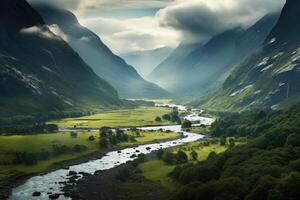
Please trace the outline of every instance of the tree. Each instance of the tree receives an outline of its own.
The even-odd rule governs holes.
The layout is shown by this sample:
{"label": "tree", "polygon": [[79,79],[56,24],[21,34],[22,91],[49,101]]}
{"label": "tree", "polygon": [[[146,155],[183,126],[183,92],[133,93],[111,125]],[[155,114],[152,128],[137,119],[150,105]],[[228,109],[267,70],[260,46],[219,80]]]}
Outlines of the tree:
{"label": "tree", "polygon": [[77,132],[72,132],[74,131],[70,132],[70,136],[73,138],[77,138],[78,135]]}
{"label": "tree", "polygon": [[188,157],[185,152],[180,150],[180,152],[179,150],[176,156],[177,163],[186,163],[188,161]]}
{"label": "tree", "polygon": [[101,127],[99,131],[100,137],[108,137],[112,132],[110,127]]}
{"label": "tree", "polygon": [[156,153],[157,157],[160,159],[162,159],[164,152],[164,150],[163,149],[159,149]]}
{"label": "tree", "polygon": [[91,141],[95,141],[95,137],[93,136],[89,136],[88,140]]}
{"label": "tree", "polygon": [[235,146],[235,140],[232,138],[230,138],[229,141],[229,147],[231,148]]}
{"label": "tree", "polygon": [[107,148],[109,143],[108,144],[108,140],[104,137],[102,138],[101,138],[99,143],[101,148]]}
{"label": "tree", "polygon": [[192,128],[192,124],[189,120],[185,120],[182,124],[181,127],[185,129],[190,128]]}
{"label": "tree", "polygon": [[171,120],[171,118],[169,114],[164,114],[162,117],[164,120],[169,121]]}
{"label": "tree", "polygon": [[155,119],[156,122],[161,122],[162,121],[161,117],[157,116]]}
{"label": "tree", "polygon": [[288,146],[292,146],[296,147],[298,146],[299,148],[300,144],[300,134],[297,134],[293,133],[295,134],[291,134],[287,137],[286,141],[286,145]]}
{"label": "tree", "polygon": [[198,153],[197,152],[193,150],[190,154],[193,160],[197,160],[198,158]]}
{"label": "tree", "polygon": [[226,144],[226,136],[225,138],[224,136],[220,138],[220,145],[225,146]]}
{"label": "tree", "polygon": [[169,151],[168,151],[164,153],[162,158],[165,163],[169,164],[173,164],[175,160],[175,155]]}

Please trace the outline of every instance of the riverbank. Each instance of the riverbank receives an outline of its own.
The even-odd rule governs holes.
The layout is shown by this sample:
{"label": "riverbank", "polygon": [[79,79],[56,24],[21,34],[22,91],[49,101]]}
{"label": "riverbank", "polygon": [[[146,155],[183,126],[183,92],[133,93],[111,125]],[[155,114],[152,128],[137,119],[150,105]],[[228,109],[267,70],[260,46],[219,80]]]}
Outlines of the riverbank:
{"label": "riverbank", "polygon": [[[148,180],[140,175],[140,173],[133,167],[131,163],[127,163],[109,170],[101,171],[97,172],[92,175],[85,174],[84,177],[75,183],[67,186],[64,186],[63,191],[66,196],[70,197],[74,200],[120,200],[149,200],[166,199],[170,196],[171,192],[166,188],[160,186],[162,185],[158,182]],[[129,177],[127,181],[121,181],[116,178],[120,173],[125,170],[129,170],[134,171],[134,174]],[[147,160],[155,159],[155,153],[152,153],[146,156]]]}
{"label": "riverbank", "polygon": [[[60,169],[46,174],[35,176],[29,179],[23,184],[13,189],[11,199],[13,200],[26,199],[31,199],[34,192],[41,192],[39,199],[48,199],[48,195],[47,193],[51,192],[57,194],[61,194],[61,187],[60,183],[63,183],[67,181],[69,176],[70,171],[74,171],[78,173],[85,174],[92,174],[97,171],[102,170],[108,170],[126,163],[129,161],[135,160],[139,154],[148,154],[161,148],[165,149],[171,147],[178,146],[201,139],[203,136],[195,134],[189,133],[184,133],[184,137],[180,139],[160,143],[156,143],[145,145],[140,145],[135,148],[127,148],[121,151],[113,151],[108,153],[102,158],[76,165],[71,166],[69,169]],[[81,179],[81,176],[77,178]]]}
{"label": "riverbank", "polygon": [[108,153],[108,152],[122,150],[131,147],[131,148],[136,147],[142,144],[160,143],[180,138],[180,134],[178,134],[175,138],[173,133],[164,133],[166,134],[170,134],[170,137],[165,139],[157,139],[149,141],[143,141],[139,143],[133,144],[126,143],[122,143],[118,146],[116,146],[101,150],[92,152],[88,154],[83,155],[83,156],[68,160],[58,162],[53,164],[43,171],[43,173],[39,172],[26,174],[20,174],[20,173],[15,177],[10,178],[7,183],[1,187],[0,188],[0,199],[7,199],[11,191],[11,189],[23,184],[27,180],[31,178],[32,177],[43,174],[49,173],[62,168],[67,169],[71,166],[80,164],[95,160],[100,159]]}

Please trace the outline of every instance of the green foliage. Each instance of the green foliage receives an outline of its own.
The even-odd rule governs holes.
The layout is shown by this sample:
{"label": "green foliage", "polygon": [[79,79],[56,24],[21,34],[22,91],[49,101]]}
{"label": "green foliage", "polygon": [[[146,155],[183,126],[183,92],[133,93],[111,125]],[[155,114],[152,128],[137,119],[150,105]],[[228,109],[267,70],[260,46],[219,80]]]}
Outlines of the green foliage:
{"label": "green foliage", "polygon": [[[237,135],[248,136],[252,138],[248,144],[240,146],[233,144],[239,141],[230,137],[229,141],[230,147],[226,152],[217,155],[212,153],[208,156],[207,160],[193,165],[187,165],[175,168],[170,175],[174,180],[185,185],[173,199],[197,199],[232,199],[263,200],[267,199],[274,200],[293,200],[299,198],[300,163],[299,159],[300,155],[299,139],[300,131],[300,105],[289,110],[265,113],[260,112],[233,114],[239,118],[231,117],[228,119],[221,118],[213,125],[214,135],[221,135],[224,143],[226,136],[232,136]],[[207,189],[207,185],[212,186]]]}
{"label": "green foliage", "polygon": [[156,122],[161,122],[162,121],[161,117],[157,116],[155,119]]}
{"label": "green foliage", "polygon": [[191,128],[192,128],[192,123],[190,121],[186,120],[182,123],[181,127],[184,129]]}
{"label": "green foliage", "polygon": [[106,140],[108,139],[104,137],[100,139],[99,144],[101,148],[107,148],[109,144],[108,140]]}
{"label": "green foliage", "polygon": [[197,160],[198,158],[198,153],[197,152],[193,150],[190,154],[193,160]]}
{"label": "green foliage", "polygon": [[96,138],[92,135],[90,136],[89,136],[88,140],[91,141],[95,141]]}
{"label": "green foliage", "polygon": [[78,135],[77,132],[72,131],[71,133],[70,131],[70,136],[73,138],[77,138]]}
{"label": "green foliage", "polygon": [[180,150],[180,152],[179,150],[176,156],[177,163],[186,163],[188,161],[188,157],[185,152]]}
{"label": "green foliage", "polygon": [[54,124],[48,124],[40,123],[42,124],[37,123],[39,124],[23,125],[16,125],[4,126],[0,126],[0,134],[13,135],[24,135],[35,134],[50,133],[54,133],[58,132],[58,126]]}
{"label": "green foliage", "polygon": [[163,149],[159,149],[156,153],[157,157],[160,159],[162,159],[163,153],[164,155],[164,150]]}

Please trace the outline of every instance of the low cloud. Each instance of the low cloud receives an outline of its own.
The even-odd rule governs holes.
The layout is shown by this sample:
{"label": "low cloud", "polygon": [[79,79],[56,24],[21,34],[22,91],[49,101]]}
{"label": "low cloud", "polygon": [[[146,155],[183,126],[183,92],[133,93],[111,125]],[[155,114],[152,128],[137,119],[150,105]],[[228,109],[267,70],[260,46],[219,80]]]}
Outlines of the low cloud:
{"label": "low cloud", "polygon": [[280,11],[284,4],[285,0],[243,0],[178,0],[174,3],[159,11],[156,16],[160,22],[161,26],[167,27],[171,27],[182,32],[187,40],[206,40],[214,35],[238,26],[246,28],[253,24],[262,17],[268,13]]}
{"label": "low cloud", "polygon": [[56,35],[61,37],[61,38],[67,42],[69,42],[69,38],[68,37],[60,28],[57,24],[53,24],[49,26],[48,26],[51,31],[52,32]]}
{"label": "low cloud", "polygon": [[47,27],[43,27],[33,26],[32,27],[24,28],[20,30],[20,33],[23,34],[29,34],[36,35],[43,38],[48,39],[61,39],[58,37],[50,31],[49,30]]}
{"label": "low cloud", "polygon": [[88,27],[100,36],[104,43],[108,45],[114,52],[118,54],[136,51],[148,50],[168,46],[175,47],[179,43],[180,37],[180,33],[166,27],[161,27],[157,21],[152,17],[146,17],[130,19],[121,19],[105,18],[100,17],[96,18],[91,18],[79,20],[83,25]]}

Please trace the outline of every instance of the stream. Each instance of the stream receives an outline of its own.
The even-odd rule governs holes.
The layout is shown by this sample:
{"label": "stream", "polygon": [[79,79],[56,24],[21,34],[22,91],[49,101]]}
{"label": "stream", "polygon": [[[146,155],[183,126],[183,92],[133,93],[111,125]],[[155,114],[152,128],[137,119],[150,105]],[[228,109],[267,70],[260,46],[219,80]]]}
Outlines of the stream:
{"label": "stream", "polygon": [[[61,194],[58,199],[71,199],[64,196],[62,191],[63,183],[68,181],[70,177],[69,175],[70,171],[78,173],[78,179],[81,179],[83,176],[79,173],[84,173],[93,174],[100,170],[108,170],[120,165],[124,164],[129,161],[136,159],[135,155],[136,156],[140,154],[148,154],[152,152],[160,149],[164,149],[177,146],[196,141],[203,138],[205,136],[187,132],[182,132],[181,127],[180,125],[174,125],[170,126],[140,127],[136,129],[145,130],[157,130],[161,129],[165,131],[169,130],[173,132],[180,132],[184,133],[182,138],[166,142],[141,145],[137,147],[127,148],[120,151],[113,151],[106,154],[106,155],[99,159],[72,166],[68,169],[61,169],[51,172],[44,174],[38,175],[31,178],[21,185],[13,189],[9,200],[28,200],[32,199],[37,200],[49,200],[49,194]],[[32,196],[34,192],[41,192],[40,196],[36,197]],[[210,125],[211,120],[207,120],[205,125]]]}

